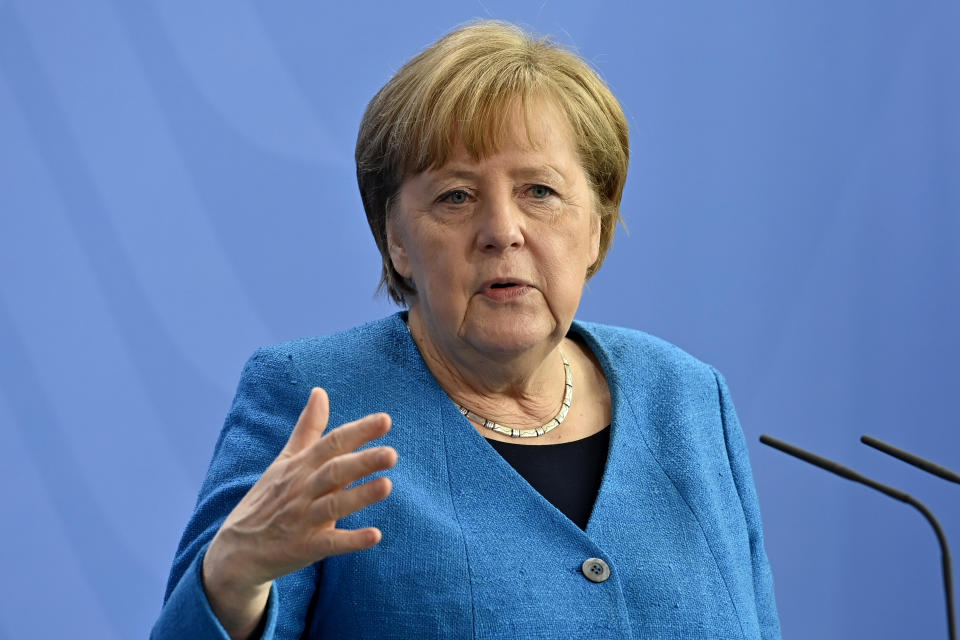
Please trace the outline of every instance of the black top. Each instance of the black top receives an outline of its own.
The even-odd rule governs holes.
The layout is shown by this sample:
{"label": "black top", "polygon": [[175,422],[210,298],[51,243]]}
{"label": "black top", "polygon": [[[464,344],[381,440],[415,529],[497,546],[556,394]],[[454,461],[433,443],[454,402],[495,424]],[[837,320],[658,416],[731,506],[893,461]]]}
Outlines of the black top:
{"label": "black top", "polygon": [[599,489],[608,454],[610,425],[597,433],[579,440],[563,443],[544,445],[524,445],[487,439],[493,447],[535,489],[579,527],[585,531]]}

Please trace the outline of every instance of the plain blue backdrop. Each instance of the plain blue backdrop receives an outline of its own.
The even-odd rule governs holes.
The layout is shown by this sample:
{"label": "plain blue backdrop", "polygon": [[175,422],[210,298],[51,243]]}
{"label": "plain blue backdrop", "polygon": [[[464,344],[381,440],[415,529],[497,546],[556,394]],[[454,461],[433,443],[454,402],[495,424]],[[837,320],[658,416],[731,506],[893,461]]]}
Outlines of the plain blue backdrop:
{"label": "plain blue backdrop", "polygon": [[960,468],[957,365],[960,353],[960,3],[916,0],[710,3],[533,1],[289,3],[0,0],[0,568],[0,638],[145,638],[160,606],[169,563],[192,507],[245,358],[259,345],[346,328],[391,312],[390,304],[374,295],[380,265],[357,195],[352,158],[357,126],[366,102],[404,61],[459,23],[480,16],[517,21],[574,47],[601,72],[624,105],[631,127],[632,161],[623,210],[629,232],[619,231],[607,263],[586,291],[579,318],[643,329],[677,344],[725,372],[751,448],[785,638],[937,638],[946,636],[938,550],[931,530],[913,509],[758,445],[764,431],[829,455],[926,500],[960,546],[960,490],[859,445],[859,434],[869,433]]}

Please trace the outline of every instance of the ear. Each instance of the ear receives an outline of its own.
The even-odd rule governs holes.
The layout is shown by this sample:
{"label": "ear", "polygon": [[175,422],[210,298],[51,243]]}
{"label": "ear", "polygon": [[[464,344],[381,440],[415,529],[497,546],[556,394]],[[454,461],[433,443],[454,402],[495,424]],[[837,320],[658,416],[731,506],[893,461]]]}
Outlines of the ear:
{"label": "ear", "polygon": [[594,213],[591,220],[590,241],[590,259],[589,266],[593,266],[598,261],[600,250],[601,226],[601,217],[599,213]]}
{"label": "ear", "polygon": [[403,235],[398,227],[396,219],[397,212],[392,214],[388,214],[386,223],[387,241],[389,255],[395,270],[403,277],[409,279],[411,276],[408,259],[403,240]]}

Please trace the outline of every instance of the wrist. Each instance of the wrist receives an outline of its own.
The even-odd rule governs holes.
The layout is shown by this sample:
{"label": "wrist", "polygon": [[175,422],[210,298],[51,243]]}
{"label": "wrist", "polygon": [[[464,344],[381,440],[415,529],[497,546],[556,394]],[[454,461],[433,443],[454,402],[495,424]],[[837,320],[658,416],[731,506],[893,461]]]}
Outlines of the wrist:
{"label": "wrist", "polygon": [[232,557],[224,544],[215,537],[208,547],[201,566],[201,578],[206,597],[213,612],[231,638],[247,638],[254,637],[254,633],[265,614],[272,581],[264,583],[252,583],[237,572],[235,568],[244,568],[244,562]]}

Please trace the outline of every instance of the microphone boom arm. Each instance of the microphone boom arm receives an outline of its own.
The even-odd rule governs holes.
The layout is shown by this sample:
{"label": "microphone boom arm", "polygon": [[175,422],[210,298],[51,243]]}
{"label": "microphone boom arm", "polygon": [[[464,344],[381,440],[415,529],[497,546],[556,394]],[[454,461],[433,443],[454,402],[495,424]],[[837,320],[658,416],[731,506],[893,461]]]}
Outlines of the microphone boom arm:
{"label": "microphone boom arm", "polygon": [[934,515],[923,503],[904,492],[871,479],[849,468],[778,439],[765,434],[760,436],[760,442],[852,481],[863,484],[902,502],[909,504],[921,512],[933,528],[937,536],[941,550],[942,569],[946,599],[949,640],[957,640],[953,600],[953,585],[950,553],[945,533]]}

